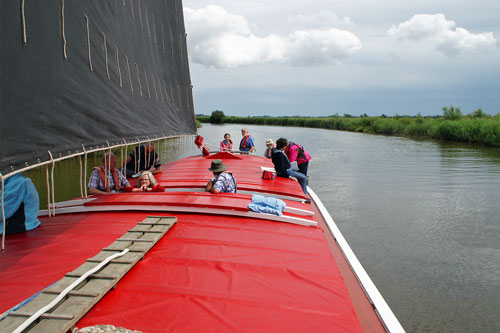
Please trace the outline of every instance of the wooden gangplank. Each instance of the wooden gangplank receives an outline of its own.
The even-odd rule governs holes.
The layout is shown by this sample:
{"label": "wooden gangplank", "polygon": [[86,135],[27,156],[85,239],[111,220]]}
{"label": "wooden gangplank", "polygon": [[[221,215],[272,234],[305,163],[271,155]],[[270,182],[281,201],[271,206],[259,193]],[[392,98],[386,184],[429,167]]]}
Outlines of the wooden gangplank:
{"label": "wooden gangplank", "polygon": [[97,272],[90,275],[49,311],[43,314],[27,328],[22,332],[66,332],[74,326],[109,290],[115,286],[118,282],[163,236],[177,221],[177,217],[161,217],[149,216],[111,244],[95,256],[86,260],[81,266],[66,274],[63,278],[42,291],[26,304],[20,308],[9,313],[0,323],[0,332],[11,332],[15,330],[37,311],[49,304],[65,289],[90,270],[94,268],[111,255],[129,249],[128,253],[111,261]]}

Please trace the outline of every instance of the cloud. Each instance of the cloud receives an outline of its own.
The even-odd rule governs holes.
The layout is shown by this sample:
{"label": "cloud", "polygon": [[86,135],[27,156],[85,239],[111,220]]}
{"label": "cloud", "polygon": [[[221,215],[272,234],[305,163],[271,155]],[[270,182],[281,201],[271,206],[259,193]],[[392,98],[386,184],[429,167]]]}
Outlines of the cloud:
{"label": "cloud", "polygon": [[389,29],[387,33],[401,40],[420,41],[424,41],[432,43],[437,50],[447,55],[454,55],[461,54],[465,51],[469,50],[490,48],[499,45],[492,32],[474,34],[461,27],[457,27],[454,21],[447,20],[443,14],[416,14],[411,19]]}
{"label": "cloud", "polygon": [[295,31],[287,36],[272,34],[262,37],[257,36],[253,33],[251,24],[242,16],[227,12],[222,6],[210,5],[204,8],[195,10],[186,7],[184,9],[191,60],[208,67],[227,68],[269,63],[285,63],[297,66],[309,66],[334,64],[361,48],[361,40],[351,32],[330,27],[326,28]]}
{"label": "cloud", "polygon": [[332,27],[332,25],[343,25],[348,26],[353,24],[350,17],[339,18],[335,13],[327,11],[321,11],[311,15],[301,15],[303,14],[295,15],[288,15],[287,17],[289,22],[295,24],[313,28],[323,27],[324,28]]}

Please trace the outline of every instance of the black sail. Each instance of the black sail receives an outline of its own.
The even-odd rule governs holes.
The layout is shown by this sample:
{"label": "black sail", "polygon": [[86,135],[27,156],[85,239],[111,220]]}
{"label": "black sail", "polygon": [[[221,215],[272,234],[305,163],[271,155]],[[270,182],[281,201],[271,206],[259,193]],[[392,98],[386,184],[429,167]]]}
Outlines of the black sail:
{"label": "black sail", "polygon": [[142,139],[174,135],[195,134],[196,128],[181,0],[83,0],[79,1],[49,0],[38,1],[2,0],[0,4],[0,172],[4,175],[24,167],[49,160],[48,150],[56,158],[81,152],[84,148],[99,147]]}

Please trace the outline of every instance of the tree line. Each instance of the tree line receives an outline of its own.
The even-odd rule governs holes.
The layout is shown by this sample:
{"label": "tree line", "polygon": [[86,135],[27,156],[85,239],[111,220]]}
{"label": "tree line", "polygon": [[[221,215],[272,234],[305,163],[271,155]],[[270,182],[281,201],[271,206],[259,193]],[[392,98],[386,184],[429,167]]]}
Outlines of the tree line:
{"label": "tree line", "polygon": [[459,107],[450,106],[442,108],[443,114],[438,116],[401,116],[397,115],[390,117],[385,115],[371,117],[365,114],[356,118],[348,114],[341,116],[337,114],[324,117],[310,117],[294,116],[290,117],[252,116],[246,117],[226,116],[223,111],[217,110],[208,115],[196,115],[197,122],[218,124],[229,123],[282,126],[306,127],[339,130],[374,134],[395,135],[415,137],[423,137],[444,140],[470,143],[496,147],[500,147],[500,113],[492,116],[485,113],[480,108],[469,114],[463,115]]}

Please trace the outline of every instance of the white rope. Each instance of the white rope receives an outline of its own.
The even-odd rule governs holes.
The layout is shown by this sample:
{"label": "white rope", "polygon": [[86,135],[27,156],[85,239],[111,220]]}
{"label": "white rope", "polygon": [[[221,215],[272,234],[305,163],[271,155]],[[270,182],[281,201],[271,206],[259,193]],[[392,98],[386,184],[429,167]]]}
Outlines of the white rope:
{"label": "white rope", "polygon": [[161,21],[161,26],[162,38],[162,42],[163,50],[165,50],[165,40],[164,35],[163,24]]}
{"label": "white rope", "polygon": [[156,87],[156,83],[155,83],[156,81],[153,73],[151,73],[153,84],[153,86],[154,88],[157,101],[159,100],[158,95],[158,93]]}
{"label": "white rope", "polygon": [[119,62],[119,60],[118,49],[116,45],[114,45],[116,57],[117,67],[119,78],[120,87],[123,87],[121,73]]}
{"label": "white rope", "polygon": [[83,181],[85,186],[84,185],[85,198],[88,198],[87,187],[87,180],[86,182],[87,174],[87,153],[85,148],[83,144],[82,145],[82,149],[84,153],[84,177]]}
{"label": "white rope", "polygon": [[1,204],[2,222],[3,222],[2,227],[2,252],[4,251],[5,247],[5,241],[6,225],[6,221],[4,207],[4,178],[0,171],[1,189]]}
{"label": "white rope", "polygon": [[79,160],[80,174],[79,180],[80,184],[80,190],[81,198],[83,198],[83,190],[82,173],[82,161],[81,156],[79,156]]}
{"label": "white rope", "polygon": [[23,39],[23,43],[26,44],[27,44],[26,28],[25,13],[25,0],[22,0],[21,3],[21,7],[22,25],[22,29],[23,33],[22,35]]}
{"label": "white rope", "polygon": [[65,60],[67,60],[66,45],[65,31],[64,12],[64,0],[61,0],[61,25],[63,44],[63,55]]}
{"label": "white rope", "polygon": [[85,15],[86,25],[87,44],[88,52],[88,58],[90,71],[92,72],[93,70],[91,58],[90,45],[89,28],[89,20],[87,16],[88,15]]}
{"label": "white rope", "polygon": [[122,256],[129,252],[129,249],[126,249],[121,252],[112,255],[108,257],[98,265],[92,269],[88,271],[66,288],[50,303],[36,312],[24,322],[13,331],[13,333],[20,333],[22,332],[43,314],[51,309],[61,301],[66,295],[83,281],[89,276],[94,273],[98,271],[112,260]]}
{"label": "white rope", "polygon": [[105,57],[105,62],[106,72],[108,80],[110,80],[110,76],[108,66],[108,59],[107,52],[106,37],[105,35],[102,31],[101,33],[103,37],[103,41]]}
{"label": "white rope", "polygon": [[143,96],[142,87],[140,80],[139,68],[138,67],[137,63],[135,63],[136,70],[138,82],[139,83],[140,95],[141,96]]}
{"label": "white rope", "polygon": [[[53,163],[49,160],[47,161],[41,162],[22,168],[13,170],[13,171],[3,176],[5,180],[6,179],[17,174],[30,170],[44,166]],[[83,152],[81,153],[77,153],[69,155],[59,157],[54,159],[55,162],[57,162],[76,157],[86,154]],[[181,135],[169,136],[164,136],[160,139],[165,139],[181,137],[187,136],[188,137],[194,137],[194,134],[179,134]],[[105,148],[96,147],[96,148],[87,151],[87,153],[94,153],[102,151],[108,149],[107,147]],[[120,148],[125,144],[117,144],[110,147],[113,149]],[[148,141],[146,140],[138,141],[138,143],[143,143]]]}
{"label": "white rope", "polygon": [[51,174],[51,187],[52,205],[53,203],[52,212],[52,216],[55,217],[55,195],[54,176],[54,171],[55,163],[52,155],[50,151],[48,151],[49,156],[52,163]]}
{"label": "white rope", "polygon": [[177,91],[179,99],[179,105],[182,107],[183,106],[181,96],[180,86],[178,84],[177,87]]}
{"label": "white rope", "polygon": [[161,97],[162,101],[162,103],[166,104],[165,103],[165,102],[163,94],[161,81],[159,77],[158,78],[158,83],[160,84],[158,84]]}
{"label": "white rope", "polygon": [[[121,170],[122,174],[126,176],[126,164],[128,153],[127,147],[127,143],[125,139],[123,139],[123,141],[125,144],[124,149],[125,147],[125,152],[124,157],[125,159],[122,158],[122,166]],[[122,153],[123,151],[123,146],[122,148]],[[125,168],[125,173],[124,171]]]}
{"label": "white rope", "polygon": [[132,17],[135,21],[135,18],[133,6],[133,0],[130,0],[130,4],[132,16]]}
{"label": "white rope", "polygon": [[151,95],[149,85],[148,79],[146,71],[146,69],[144,69],[144,74],[147,85],[147,89],[149,98],[151,98]]}
{"label": "white rope", "polygon": [[52,215],[51,213],[50,196],[50,184],[49,179],[48,164],[46,167],[46,177],[47,195],[47,203],[48,207],[47,208],[49,217],[53,216]]}
{"label": "white rope", "polygon": [[[109,175],[112,175],[111,164],[111,148],[109,143],[106,139],[106,141],[108,148],[108,156],[107,161],[108,159],[108,164],[109,165],[105,166],[105,187],[107,190],[108,184],[110,187],[110,182],[108,178]],[[117,185],[116,183],[115,185]],[[106,158],[105,159],[106,161]]]}
{"label": "white rope", "polygon": [[131,76],[130,68],[128,58],[128,56],[125,56],[126,60],[128,73],[129,81],[131,91],[132,95],[134,91],[133,90],[133,86]]}
{"label": "white rope", "polygon": [[151,38],[151,34],[150,29],[149,20],[148,9],[146,6],[145,9],[146,22],[148,33],[149,38]]}
{"label": "white rope", "polygon": [[141,9],[140,0],[138,0],[139,15],[140,19],[141,28],[145,28],[143,26],[142,13]]}

